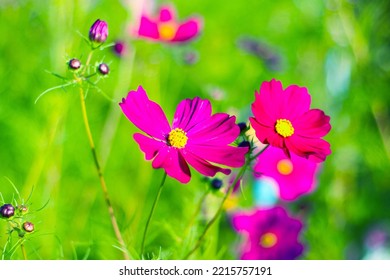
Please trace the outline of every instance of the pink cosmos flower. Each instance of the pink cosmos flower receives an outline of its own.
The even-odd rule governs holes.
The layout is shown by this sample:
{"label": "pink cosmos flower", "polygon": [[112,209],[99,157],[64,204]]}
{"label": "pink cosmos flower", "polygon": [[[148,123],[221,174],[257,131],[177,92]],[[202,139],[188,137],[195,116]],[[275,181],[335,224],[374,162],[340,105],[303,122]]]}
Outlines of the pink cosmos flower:
{"label": "pink cosmos flower", "polygon": [[255,95],[256,99],[252,106],[252,111],[255,116],[249,119],[256,133],[257,138],[263,143],[278,147],[283,149],[286,155],[290,156],[290,152],[294,153],[299,156],[307,158],[316,162],[324,161],[331,152],[329,143],[321,138],[331,130],[330,117],[325,115],[323,111],[318,109],[310,109],[311,98],[306,88],[293,85],[289,86],[284,90],[280,81],[272,80],[269,82],[263,82],[260,89],[260,92]]}
{"label": "pink cosmos flower", "polygon": [[137,34],[138,36],[160,41],[170,42],[172,43],[185,42],[195,38],[200,33],[201,25],[201,19],[196,17],[192,17],[181,23],[176,19],[176,14],[174,8],[169,6],[161,6],[158,17],[154,18],[148,16],[144,14],[141,17],[140,23]]}
{"label": "pink cosmos flower", "polygon": [[163,168],[168,175],[183,183],[189,183],[191,174],[188,165],[189,164],[204,176],[214,176],[218,171],[228,175],[232,170],[209,163],[233,167],[241,167],[245,162],[245,155],[248,151],[248,147],[244,148],[229,146],[239,135],[240,131],[235,122],[235,117],[224,113],[218,113],[211,115],[211,105],[209,101],[196,97],[192,99],[186,99],[180,102],[176,110],[171,127],[160,106],[149,99],[143,88],[140,85],[136,91],[130,91],[120,104],[123,112],[134,125],[145,132],[148,136],[138,133],[134,133],[134,138],[144,153],[146,160],[153,160],[152,164],[153,168]]}
{"label": "pink cosmos flower", "polygon": [[273,147],[268,147],[259,157],[254,169],[256,176],[265,176],[273,178],[277,183],[279,187],[280,198],[289,201],[297,199],[299,196],[313,191],[316,185],[316,174],[318,170],[319,164],[291,153],[291,158],[288,158],[281,149]]}
{"label": "pink cosmos flower", "polygon": [[290,260],[295,259],[302,254],[304,247],[299,241],[298,238],[303,226],[301,221],[288,216],[287,211],[281,207],[275,207],[268,209],[256,209],[251,212],[245,212],[237,213],[232,217],[232,221],[234,229],[245,236],[246,240],[242,247],[242,252],[241,259],[246,260]]}

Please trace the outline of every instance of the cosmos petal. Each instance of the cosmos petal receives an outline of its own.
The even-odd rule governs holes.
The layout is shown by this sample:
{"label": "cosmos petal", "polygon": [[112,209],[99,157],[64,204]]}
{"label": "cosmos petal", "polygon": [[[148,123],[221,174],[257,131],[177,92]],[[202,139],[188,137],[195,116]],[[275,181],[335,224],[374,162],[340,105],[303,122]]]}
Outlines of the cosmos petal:
{"label": "cosmos petal", "polygon": [[298,134],[304,137],[316,138],[325,136],[329,132],[331,128],[330,121],[330,117],[325,115],[323,111],[318,109],[313,109],[306,112],[301,116],[298,120],[294,121],[294,126]]}
{"label": "cosmos petal", "polygon": [[138,144],[141,150],[144,152],[146,160],[150,160],[154,158],[161,149],[163,149],[166,145],[166,143],[151,138],[139,133],[135,133],[133,136],[134,139]]}
{"label": "cosmos petal", "polygon": [[231,171],[230,169],[222,168],[211,164],[200,157],[199,156],[188,151],[184,151],[183,154],[187,162],[193,167],[200,173],[206,176],[214,177],[217,172],[220,172],[226,175],[230,175]]}
{"label": "cosmos petal", "polygon": [[180,102],[176,110],[172,124],[173,129],[178,128],[188,131],[197,124],[201,122],[210,118],[211,114],[211,106],[210,101],[202,99],[198,97],[193,98],[195,99],[186,99]]}
{"label": "cosmos petal", "polygon": [[178,150],[169,146],[165,146],[164,148],[159,150],[159,152],[152,162],[152,167],[157,169],[158,168],[163,168],[169,176],[176,179],[180,182],[184,184],[188,183],[190,181],[191,175],[188,165],[184,158]]}
{"label": "cosmos petal", "polygon": [[153,137],[164,141],[166,137],[171,130],[169,124],[163,111],[159,105],[149,99],[144,90],[140,85],[137,90],[129,92],[126,98],[123,98],[122,102],[119,104],[123,112],[130,121],[141,130]]}
{"label": "cosmos petal", "polygon": [[196,18],[192,18],[187,21],[179,26],[175,35],[173,39],[172,38],[172,42],[185,42],[195,38],[200,32],[201,26],[201,22],[200,20]]}
{"label": "cosmos petal", "polygon": [[196,154],[199,157],[207,161],[232,167],[241,167],[245,162],[245,155],[248,151],[249,147],[218,146],[208,145],[206,143],[202,145],[188,145],[185,150],[191,151],[192,154]]}
{"label": "cosmos petal", "polygon": [[292,135],[294,136],[289,137],[285,142],[288,149],[293,153],[297,155],[308,159],[318,163],[324,161],[329,154],[331,154],[330,145],[327,141],[319,138],[306,138],[296,135]]}
{"label": "cosmos petal", "polygon": [[141,18],[137,35],[143,37],[154,39],[156,40],[160,38],[159,37],[158,24],[150,19],[145,15],[142,15]]}
{"label": "cosmos petal", "polygon": [[172,6],[168,5],[164,5],[166,6],[161,6],[159,14],[159,21],[161,22],[165,22],[173,20],[175,17],[175,10]]}
{"label": "cosmos petal", "polygon": [[204,144],[204,139],[207,138],[207,145],[218,145],[220,146],[229,144],[236,140],[240,133],[240,130],[238,126],[235,122],[236,118],[227,114],[223,113],[218,113],[213,115],[209,118],[200,122],[187,131],[189,139],[189,144]]}

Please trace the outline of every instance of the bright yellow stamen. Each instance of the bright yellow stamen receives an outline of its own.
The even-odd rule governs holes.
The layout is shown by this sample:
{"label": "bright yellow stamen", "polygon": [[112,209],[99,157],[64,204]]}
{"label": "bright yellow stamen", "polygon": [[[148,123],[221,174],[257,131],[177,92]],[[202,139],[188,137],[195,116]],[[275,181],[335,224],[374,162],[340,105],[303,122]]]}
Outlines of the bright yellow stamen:
{"label": "bright yellow stamen", "polygon": [[277,164],[277,168],[278,172],[282,174],[283,175],[288,175],[292,173],[293,169],[293,165],[291,161],[292,160],[286,159],[281,159]]}
{"label": "bright yellow stamen", "polygon": [[165,23],[160,23],[158,27],[159,34],[161,39],[166,40],[168,41],[173,39],[175,37],[177,29],[177,27],[174,23],[170,22],[163,22]]}
{"label": "bright yellow stamen", "polygon": [[275,125],[275,129],[277,133],[285,138],[293,135],[294,133],[294,128],[289,120],[285,119],[278,119]]}
{"label": "bright yellow stamen", "polygon": [[185,131],[179,128],[178,128],[171,130],[171,131],[168,136],[168,138],[167,140],[169,145],[176,148],[184,148],[187,142],[188,138]]}
{"label": "bright yellow stamen", "polygon": [[270,248],[274,246],[277,242],[277,237],[274,233],[268,232],[264,234],[260,237],[260,245],[264,248]]}

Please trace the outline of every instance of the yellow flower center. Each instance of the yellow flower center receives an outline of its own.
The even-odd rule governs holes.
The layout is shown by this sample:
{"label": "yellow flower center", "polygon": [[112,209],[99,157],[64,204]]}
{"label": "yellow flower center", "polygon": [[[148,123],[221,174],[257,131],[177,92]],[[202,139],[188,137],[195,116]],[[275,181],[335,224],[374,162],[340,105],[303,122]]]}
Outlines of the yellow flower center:
{"label": "yellow flower center", "polygon": [[288,175],[292,173],[293,169],[293,165],[291,161],[292,160],[286,159],[281,159],[277,164],[277,169],[280,174],[284,175]]}
{"label": "yellow flower center", "polygon": [[274,246],[277,242],[277,237],[274,233],[268,232],[264,234],[260,237],[260,245],[264,248],[270,248]]}
{"label": "yellow flower center", "polygon": [[275,125],[275,129],[277,133],[285,138],[293,135],[294,133],[294,128],[289,120],[285,119],[278,119]]}
{"label": "yellow flower center", "polygon": [[168,144],[173,147],[181,149],[182,148],[184,148],[187,143],[188,138],[185,131],[179,128],[178,128],[171,130],[171,131],[168,136]]}
{"label": "yellow flower center", "polygon": [[165,23],[160,23],[158,27],[159,34],[161,39],[166,40],[168,41],[173,39],[174,38],[176,34],[177,28],[175,24],[171,22],[163,22]]}

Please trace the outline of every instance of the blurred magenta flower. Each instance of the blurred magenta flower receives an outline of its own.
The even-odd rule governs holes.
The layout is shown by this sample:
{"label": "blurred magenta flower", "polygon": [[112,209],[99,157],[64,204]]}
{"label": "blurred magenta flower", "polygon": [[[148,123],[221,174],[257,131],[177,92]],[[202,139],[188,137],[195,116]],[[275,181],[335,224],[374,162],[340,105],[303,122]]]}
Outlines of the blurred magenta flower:
{"label": "blurred magenta flower", "polygon": [[163,168],[168,175],[183,183],[189,183],[191,175],[188,164],[192,166],[200,173],[206,176],[214,176],[218,171],[229,175],[231,170],[214,165],[209,162],[232,167],[241,167],[245,162],[245,158],[248,148],[244,148],[229,146],[239,135],[240,131],[235,122],[235,117],[224,113],[218,113],[211,115],[211,103],[198,97],[181,101],[177,107],[171,127],[163,111],[159,105],[149,99],[143,88],[140,85],[136,91],[130,91],[120,104],[123,112],[134,125],[145,132],[148,136],[138,133],[134,133],[134,138],[144,153],[146,160],[153,160],[152,164],[153,168]]}
{"label": "blurred magenta flower", "polygon": [[193,17],[188,19],[183,22],[178,22],[176,17],[176,13],[174,8],[170,6],[161,6],[158,17],[154,18],[144,14],[141,17],[140,23],[137,34],[139,37],[143,37],[155,40],[169,42],[173,43],[186,42],[193,39],[199,35],[202,25],[200,17]]}
{"label": "blurred magenta flower", "polygon": [[116,41],[114,44],[113,48],[113,52],[118,56],[120,57],[126,54],[127,50],[126,43],[123,41]]}
{"label": "blurred magenta flower", "polygon": [[306,88],[293,85],[288,86],[285,90],[282,87],[282,83],[273,79],[269,82],[263,82],[260,89],[260,92],[255,94],[255,101],[252,105],[252,111],[255,116],[250,118],[251,124],[256,132],[256,136],[262,143],[281,148],[289,157],[291,152],[299,156],[304,157],[316,162],[323,162],[331,152],[329,143],[321,138],[327,134],[331,128],[329,116],[325,115],[323,111],[318,109],[310,109],[311,98]]}
{"label": "blurred magenta flower", "polygon": [[89,37],[91,41],[97,43],[101,43],[105,42],[108,36],[108,26],[106,22],[99,19],[94,22],[94,23],[91,27],[89,33]]}
{"label": "blurred magenta flower", "polygon": [[299,196],[313,191],[316,185],[316,175],[319,165],[319,164],[291,153],[291,158],[288,158],[281,149],[273,147],[268,147],[258,158],[254,168],[255,176],[265,176],[273,178],[277,183],[279,187],[279,194],[281,199],[289,201],[297,199]]}
{"label": "blurred magenta flower", "polygon": [[295,259],[302,254],[304,248],[298,239],[303,226],[300,220],[289,217],[286,210],[280,206],[268,209],[256,209],[251,212],[240,212],[233,215],[232,220],[234,229],[245,236],[246,240],[241,249],[241,259],[246,260],[290,260]]}

